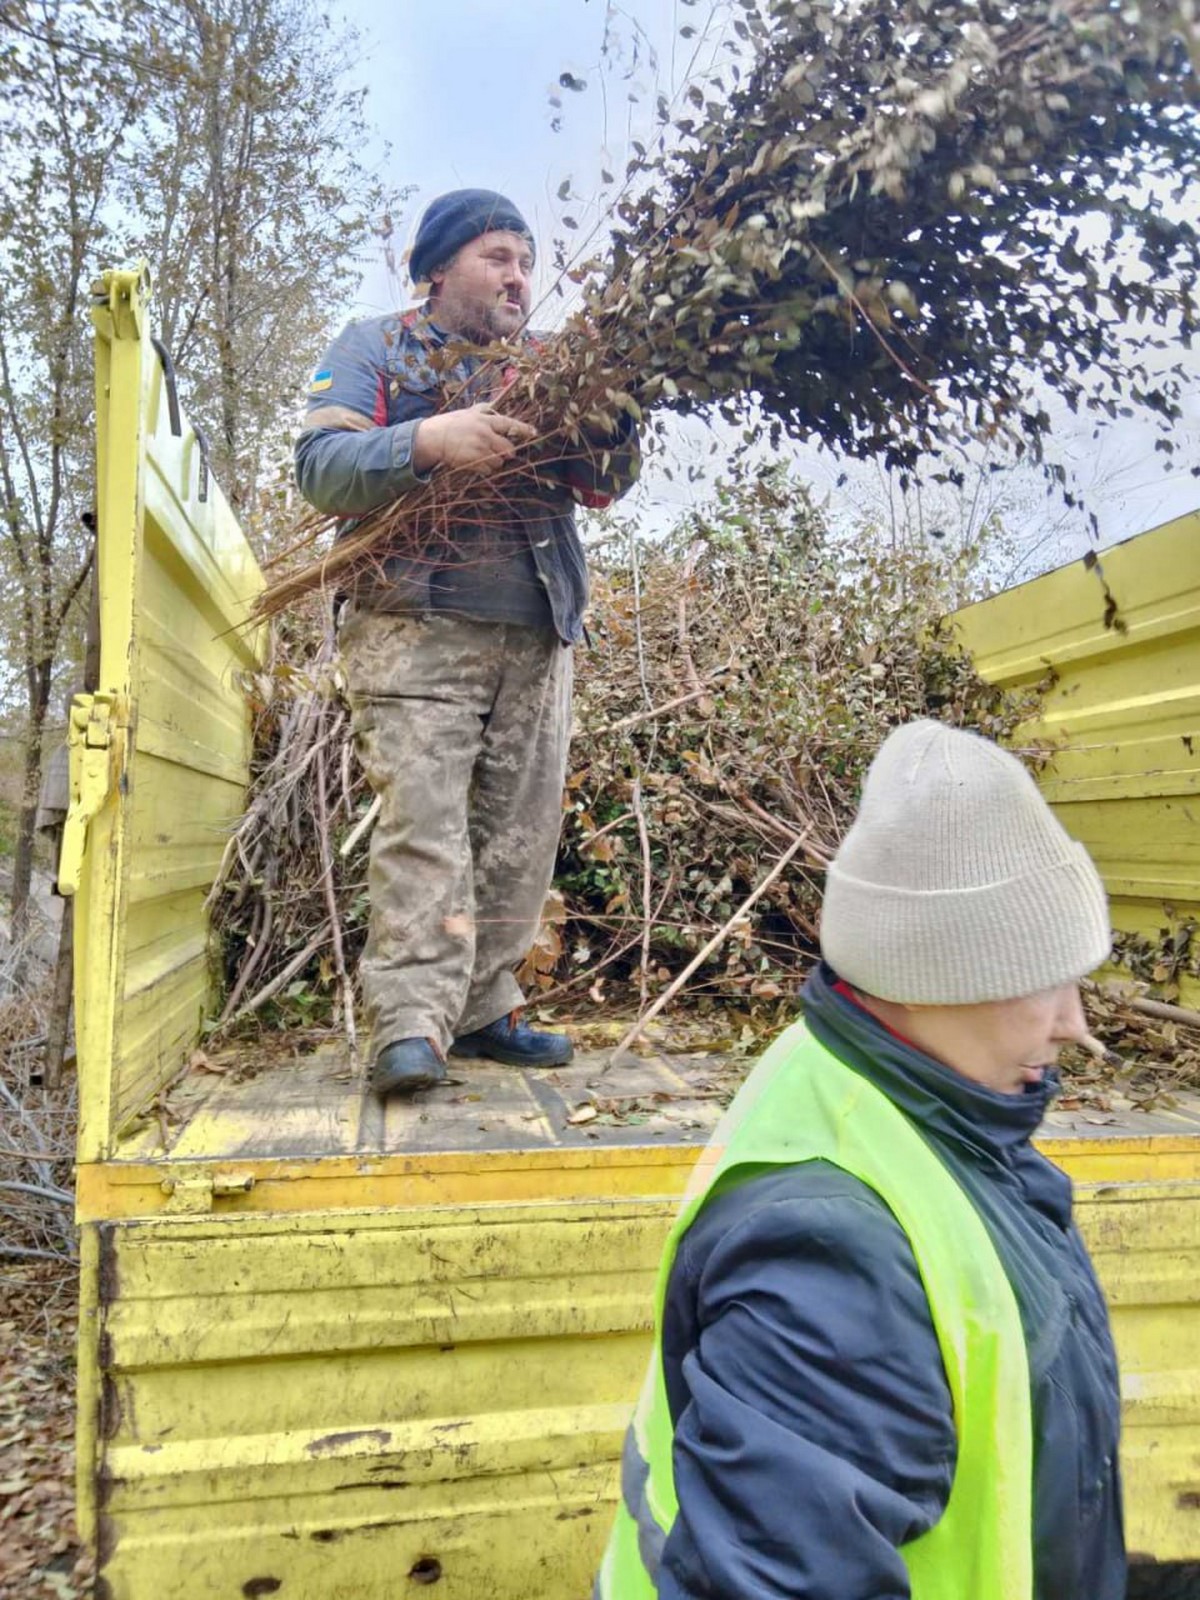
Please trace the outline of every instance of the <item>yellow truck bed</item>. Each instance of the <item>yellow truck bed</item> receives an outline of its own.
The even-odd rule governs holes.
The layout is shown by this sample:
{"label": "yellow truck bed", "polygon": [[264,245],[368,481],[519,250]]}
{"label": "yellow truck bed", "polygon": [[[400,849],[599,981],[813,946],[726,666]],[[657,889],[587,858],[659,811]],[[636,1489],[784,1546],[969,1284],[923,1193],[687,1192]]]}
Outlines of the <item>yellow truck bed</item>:
{"label": "yellow truck bed", "polygon": [[[608,1521],[622,1432],[649,1348],[651,1288],[662,1241],[692,1161],[741,1068],[714,1058],[651,1058],[603,1072],[604,1056],[543,1076],[469,1063],[461,1084],[383,1114],[333,1048],[296,1060],[278,1058],[249,1078],[196,1072],[171,1101],[171,1122],[147,1121],[101,1167],[80,1170],[90,1362],[100,1384],[83,1402],[81,1444],[98,1480],[98,1539],[113,1600],[277,1592],[374,1600],[417,1591],[437,1572],[440,1592],[466,1600],[585,1600]],[[1067,1112],[1052,1116],[1042,1147],[1076,1178],[1079,1216],[1113,1306],[1126,1410],[1125,1463],[1131,1548],[1164,1560],[1196,1556],[1200,1492],[1197,1426],[1200,1227],[1200,1101],[1163,1111]],[[570,1122],[594,1095],[659,1104],[634,1126]]]}
{"label": "yellow truck bed", "polygon": [[[226,1209],[309,1209],[308,1190],[328,1205],[335,1191],[312,1187],[333,1182],[335,1171],[373,1182],[372,1195],[392,1201],[431,1198],[436,1170],[462,1174],[480,1172],[538,1172],[536,1196],[585,1192],[583,1172],[596,1164],[639,1171],[638,1183],[676,1185],[650,1175],[666,1167],[687,1168],[747,1070],[748,1062],[724,1055],[657,1053],[627,1057],[614,1066],[603,1051],[581,1051],[569,1067],[539,1073],[477,1061],[453,1062],[450,1084],[411,1101],[395,1098],[383,1102],[365,1090],[362,1071],[333,1040],[303,1054],[255,1053],[243,1046],[210,1055],[121,1140],[111,1162],[80,1170],[79,1203],[91,1206],[92,1185],[103,1185],[105,1215],[143,1215],[170,1208],[162,1171],[235,1168],[254,1183],[227,1196]],[[1079,1181],[1106,1182],[1157,1176],[1200,1177],[1200,1095],[1177,1096],[1159,1109],[1143,1110],[1116,1092],[1105,1096],[1105,1110],[1086,1105],[1049,1114],[1038,1144]],[[544,1190],[550,1170],[573,1174],[560,1189]],[[512,1188],[507,1197],[528,1199],[535,1192]]]}
{"label": "yellow truck bed", "polygon": [[[243,1053],[196,1073],[102,1165],[80,1170],[79,1211],[87,1222],[84,1281],[101,1381],[80,1421],[99,1480],[98,1537],[113,1600],[276,1592],[373,1600],[417,1591],[436,1570],[441,1592],[465,1600],[585,1600],[613,1502],[621,1435],[649,1348],[651,1288],[662,1241],[692,1161],[744,1067],[717,1057],[651,1057],[609,1069],[595,1053],[549,1075],[465,1062],[460,1081],[416,1104],[378,1104],[332,1046],[297,1059],[276,1054],[247,1077]],[[1075,1177],[1079,1217],[1110,1299],[1122,1362],[1131,1548],[1162,1560],[1196,1556],[1200,1493],[1196,1398],[1200,1388],[1200,1099],[1164,1110],[1066,1111],[1051,1116],[1041,1146]],[[635,1121],[571,1122],[581,1104],[636,1102]]]}
{"label": "yellow truck bed", "polygon": [[[586,1600],[613,1501],[620,1441],[647,1356],[652,1278],[672,1212],[695,1155],[743,1067],[715,1056],[654,1054],[608,1069],[596,1054],[549,1075],[463,1062],[458,1082],[414,1105],[377,1106],[337,1047],[240,1049],[236,1056],[196,1055],[210,983],[204,903],[246,784],[250,727],[238,680],[260,647],[246,611],[262,580],[149,341],[140,275],[109,273],[99,291],[96,316],[102,638],[100,691],[72,709],[72,797],[60,881],[78,894],[76,991],[81,1113],[78,1171],[82,1264],[79,1387],[80,1519],[99,1550],[101,1600],[188,1600],[276,1595],[304,1600],[391,1600],[433,1587],[448,1600]],[[1043,1147],[1076,1178],[1079,1216],[1111,1300],[1122,1364],[1129,1547],[1147,1560],[1200,1562],[1200,1101],[1159,1110],[1069,1111],[1052,1118]],[[1137,561],[1116,604],[1134,622],[1124,636],[1087,624],[1090,569],[1055,593],[1051,612],[1027,585],[1020,612],[1059,625],[1071,605],[1080,619],[1060,688],[1102,663],[1111,709],[1116,654],[1138,654]],[[1184,605],[1167,627],[1162,595],[1149,610],[1157,672],[1200,673],[1200,631]],[[1171,728],[1172,761],[1139,780],[1145,805],[1186,806],[1194,775]],[[1170,829],[1154,874],[1126,875],[1139,927],[1163,914]],[[1178,591],[1200,592],[1200,554],[1171,531]],[[1009,625],[983,609],[963,623],[998,642]],[[1029,622],[1019,671],[1037,670],[1043,634]],[[1092,717],[1088,740],[1101,745],[1105,712]],[[1133,789],[1132,755],[1114,762]],[[1100,755],[1079,781],[1097,783]]]}

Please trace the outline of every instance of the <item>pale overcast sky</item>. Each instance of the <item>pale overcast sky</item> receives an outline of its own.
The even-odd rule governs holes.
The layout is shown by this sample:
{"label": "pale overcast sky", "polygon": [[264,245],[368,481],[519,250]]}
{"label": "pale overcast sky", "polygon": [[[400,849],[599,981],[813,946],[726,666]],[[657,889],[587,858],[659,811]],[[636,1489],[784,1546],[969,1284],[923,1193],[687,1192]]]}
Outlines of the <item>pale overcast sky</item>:
{"label": "pale overcast sky", "polygon": [[[709,58],[727,36],[728,5],[708,0],[518,0],[407,0],[392,10],[373,0],[334,0],[335,6],[362,35],[360,58],[350,77],[368,88],[368,115],[392,144],[384,173],[392,185],[418,185],[398,232],[397,250],[407,246],[423,205],[449,188],[479,186],[499,189],[515,201],[535,231],[546,267],[553,237],[582,238],[600,213],[592,201],[601,189],[601,169],[622,173],[630,135],[650,141],[657,94],[673,98],[687,82],[693,55]],[[1191,452],[1169,462],[1153,452],[1153,433],[1124,423],[1092,440],[1092,422],[1063,417],[1063,446],[1108,544],[1200,506],[1200,483],[1187,469],[1200,458],[1200,391],[1193,396],[1186,434]],[[673,480],[651,463],[635,504],[651,532],[703,494],[687,483],[687,467],[718,465],[725,451],[709,454],[714,435],[695,422],[672,430]],[[1033,474],[1013,486],[1011,518],[1036,570],[1083,552],[1091,540],[1080,519],[1045,506]],[[797,450],[799,466],[836,515],[880,514],[888,501],[876,468],[854,466],[847,485],[837,486],[840,465],[809,446]],[[390,279],[381,258],[369,267],[350,315],[366,315],[407,303],[408,282]],[[565,234],[559,220],[566,212],[582,223],[578,234]],[[556,195],[564,179],[572,180],[573,198],[564,204]],[[563,74],[587,86],[577,91],[559,85]],[[534,321],[553,323],[552,301]],[[700,30],[686,43],[678,31],[686,25]],[[551,279],[547,271],[537,287],[544,293]]]}
{"label": "pale overcast sky", "polygon": [[[417,185],[397,243],[407,247],[423,206],[443,191],[460,187],[494,187],[515,200],[543,247],[543,266],[564,213],[581,222],[580,238],[597,211],[556,198],[561,183],[570,178],[575,193],[590,201],[600,189],[602,168],[620,174],[629,155],[628,136],[650,138],[655,96],[678,85],[693,48],[678,39],[678,27],[703,19],[682,0],[633,0],[628,8],[595,0],[407,0],[403,20],[388,21],[376,0],[337,0],[338,8],[362,36],[362,58],[351,76],[369,88],[368,114],[392,145],[385,176],[395,185]],[[399,293],[380,265],[364,279],[359,310],[366,312],[395,306]],[[564,74],[586,87],[572,91],[559,82]]]}

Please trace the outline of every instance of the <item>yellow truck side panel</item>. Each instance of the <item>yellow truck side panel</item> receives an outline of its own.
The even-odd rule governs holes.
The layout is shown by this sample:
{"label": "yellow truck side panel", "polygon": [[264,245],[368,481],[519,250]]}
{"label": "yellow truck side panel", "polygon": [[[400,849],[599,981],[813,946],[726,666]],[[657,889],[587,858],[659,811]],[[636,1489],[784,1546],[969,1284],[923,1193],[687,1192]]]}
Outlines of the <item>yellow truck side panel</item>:
{"label": "yellow truck side panel", "polygon": [[262,1593],[380,1600],[418,1591],[440,1572],[440,1593],[461,1599],[585,1600],[614,1487],[614,1463],[646,1356],[646,1322],[655,1268],[674,1204],[646,1201],[338,1213],[312,1217],[105,1224],[99,1230],[97,1269],[106,1362],[97,1429],[104,1439],[99,1526],[109,1600]]}
{"label": "yellow truck side panel", "polygon": [[1200,1316],[1200,1181],[1186,1184],[1087,1185],[1076,1190],[1076,1214],[1109,1301],[1120,1365],[1123,1408],[1122,1462],[1126,1504],[1126,1537],[1131,1559],[1200,1560],[1200,1340],[1195,1333]]}
{"label": "yellow truck side panel", "polygon": [[[1027,687],[1055,674],[1036,719],[1018,730],[1014,742],[1045,741],[1057,751],[1040,784],[1068,830],[1086,844],[1107,881],[1117,928],[1156,939],[1163,928],[1200,913],[1200,515],[1192,513],[1106,551],[1098,559],[1082,560],[965,609],[954,616],[958,634],[984,677],[1005,687]],[[1181,987],[1187,1000],[1200,997],[1200,985],[1188,978]]]}
{"label": "yellow truck side panel", "polygon": [[[391,1600],[438,1581],[449,1600],[585,1600],[614,1500],[621,1436],[649,1349],[651,1285],[675,1203],[666,1199],[336,1211],[293,1216],[132,1221],[99,1226],[96,1268],[105,1375],[96,1424],[103,1441],[101,1536],[109,1600],[177,1600],[248,1593]],[[1077,1210],[1109,1295],[1123,1369],[1129,1548],[1165,1559],[1196,1557],[1200,1499],[1197,1435],[1200,1178],[1184,1185],[1082,1185]]]}
{"label": "yellow truck side panel", "polygon": [[146,323],[144,271],[107,272],[95,296],[101,665],[99,693],[78,698],[72,712],[72,810],[68,818],[59,878],[68,892],[78,884],[80,924],[88,933],[75,944],[81,1111],[79,1159],[89,1163],[112,1153],[118,1135],[186,1062],[197,1038],[210,988],[207,917],[203,906],[231,826],[242,808],[250,751],[249,716],[238,673],[255,664],[259,635],[247,627],[248,608],[263,582],[244,536],[208,470],[201,441],[180,412],[169,365],[152,344]]}

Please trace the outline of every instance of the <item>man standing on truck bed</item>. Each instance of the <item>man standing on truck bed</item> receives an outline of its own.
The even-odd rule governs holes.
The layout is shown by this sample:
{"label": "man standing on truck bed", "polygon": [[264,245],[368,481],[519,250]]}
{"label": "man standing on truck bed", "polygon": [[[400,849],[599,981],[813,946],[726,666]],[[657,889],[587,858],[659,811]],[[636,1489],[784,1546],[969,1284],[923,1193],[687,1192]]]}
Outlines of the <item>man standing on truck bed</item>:
{"label": "man standing on truck bed", "polygon": [[596,1590],[605,1600],[1124,1600],[1117,1365],[1103,1296],[1073,1220],[1071,1182],[1030,1144],[1054,1092],[1057,1049],[1086,1031],[1077,981],[1109,954],[1110,930],[1104,887],[1084,849],[1064,832],[1019,761],[986,740],[923,720],[894,730],[870,767],[858,815],[829,871],[821,924],[822,963],[803,992],[804,1019],[771,1046],[716,1129],[668,1242],[659,1280],[658,1344],[621,1460],[621,1506]]}
{"label": "man standing on truck bed", "polygon": [[[372,1039],[371,1083],[379,1094],[408,1094],[445,1081],[445,1053],[534,1067],[560,1065],[572,1057],[567,1035],[536,1031],[521,1018],[522,996],[513,972],[533,941],[554,867],[569,735],[573,645],[581,638],[587,568],[574,521],[575,500],[602,505],[633,482],[637,450],[631,431],[597,443],[606,473],[585,455],[545,464],[512,497],[512,458],[534,435],[531,427],[492,408],[487,345],[526,338],[535,247],[525,221],[510,200],[492,191],[468,188],[436,198],[421,218],[410,260],[412,279],[432,286],[423,309],[349,324],[313,373],[305,425],[295,449],[298,487],[318,510],[354,517],[393,501],[441,467],[472,469],[483,478],[503,472],[511,510],[488,523],[455,522],[436,546],[384,560],[381,576],[356,585],[339,633],[357,751],[381,807],[372,837],[369,879],[372,918],[360,973]],[[448,345],[461,400],[445,410],[430,356]]]}

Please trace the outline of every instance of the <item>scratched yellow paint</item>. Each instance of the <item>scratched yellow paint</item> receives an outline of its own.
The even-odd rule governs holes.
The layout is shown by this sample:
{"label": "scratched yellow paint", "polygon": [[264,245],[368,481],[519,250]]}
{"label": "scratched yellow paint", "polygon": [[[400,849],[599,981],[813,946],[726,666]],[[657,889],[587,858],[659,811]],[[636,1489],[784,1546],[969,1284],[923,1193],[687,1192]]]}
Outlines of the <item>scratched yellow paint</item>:
{"label": "scratched yellow paint", "polygon": [[[100,1224],[95,1273],[110,1297],[97,1308],[105,1368],[97,1429],[103,1441],[101,1539],[112,1600],[162,1600],[241,1591],[268,1578],[292,1595],[380,1597],[415,1593],[436,1563],[441,1593],[466,1600],[580,1600],[586,1595],[615,1493],[620,1438],[649,1348],[650,1286],[674,1205],[671,1198],[371,1209],[285,1215],[202,1216]],[[1123,1372],[1130,1545],[1169,1560],[1200,1556],[1190,1501],[1199,1491],[1195,1322],[1200,1315],[1200,1180],[1191,1183],[1082,1185],[1077,1210],[1112,1303]]]}
{"label": "scratched yellow paint", "polygon": [[186,1062],[197,1038],[211,983],[205,901],[231,825],[242,808],[250,750],[249,715],[237,675],[256,663],[263,639],[246,621],[262,579],[244,536],[208,469],[199,437],[173,402],[167,370],[151,342],[146,272],[107,272],[94,291],[101,655],[98,693],[76,698],[71,717],[71,802],[60,863],[60,884],[79,898],[75,972],[80,1064],[80,1160],[95,1161],[113,1153],[118,1134]]}
{"label": "scratched yellow paint", "polygon": [[[249,735],[235,674],[255,660],[255,635],[235,628],[262,579],[216,485],[203,483],[200,443],[182,416],[175,431],[162,365],[151,346],[141,274],[106,274],[96,304],[102,654],[101,691],[72,712],[73,803],[62,872],[80,898],[77,998],[82,1117],[78,1195],[82,1227],[78,1445],[80,1525],[98,1549],[103,1600],[180,1600],[277,1594],[297,1600],[391,1600],[431,1589],[448,1600],[585,1600],[614,1500],[620,1440],[648,1351],[651,1283],[671,1215],[697,1151],[680,1146],[379,1154],[340,1148],[296,1158],[238,1160],[238,1115],[188,1124],[187,1158],[156,1159],[154,1128],[138,1133],[134,1120],[196,1044],[207,981],[204,897],[245,782]],[[1130,1546],[1160,1559],[1200,1558],[1200,1142],[1182,1113],[1140,1137],[1128,1127],[1054,1131],[1045,1147],[1080,1183],[1079,1215],[1113,1304],[1125,1392]],[[1106,579],[1130,623],[1130,650],[1153,655],[1153,673],[1123,679],[1119,644],[1096,621],[1095,593],[1078,576],[1028,588],[1019,606],[968,618],[987,671],[1030,675],[1057,628],[1063,665],[1108,674],[1103,706],[1077,718],[1089,690],[1063,702],[1056,726],[1069,735],[1056,802],[1088,808],[1186,803],[1195,771],[1174,750],[1186,720],[1195,569],[1190,523],[1153,546],[1177,583],[1138,603],[1137,563],[1105,557]],[[1164,882],[1184,901],[1190,844],[1164,810],[1156,877],[1121,835],[1135,813],[1096,810],[1094,840],[1114,839],[1105,866],[1149,905]],[[1123,696],[1131,733],[1101,740]],[[1170,709],[1154,707],[1154,680],[1173,687]],[[1138,747],[1132,731],[1148,720],[1152,743]]]}
{"label": "scratched yellow paint", "polygon": [[[1094,562],[1079,561],[955,614],[959,636],[985,678],[1007,687],[1026,688],[1054,674],[1037,718],[1016,731],[1015,742],[1046,741],[1056,753],[1040,782],[1067,828],[1088,846],[1109,887],[1115,927],[1155,939],[1184,920],[1200,919],[1200,513],[1191,513],[1106,551]],[[1200,998],[1200,985],[1189,975],[1180,986],[1186,1002]]]}
{"label": "scratched yellow paint", "polygon": [[[539,1200],[603,1200],[682,1195],[696,1154],[695,1146],[625,1146],[590,1150],[555,1148],[536,1151],[433,1154],[419,1157],[374,1155],[305,1160],[286,1158],[256,1161],[207,1159],[167,1162],[125,1161],[80,1167],[77,1180],[77,1214],[82,1222],[199,1212],[225,1216],[335,1211],[343,1207],[454,1207]],[[1053,1135],[1039,1141],[1041,1148],[1079,1183],[1200,1180],[1200,1134],[1120,1136],[1099,1128],[1093,1137]]]}

